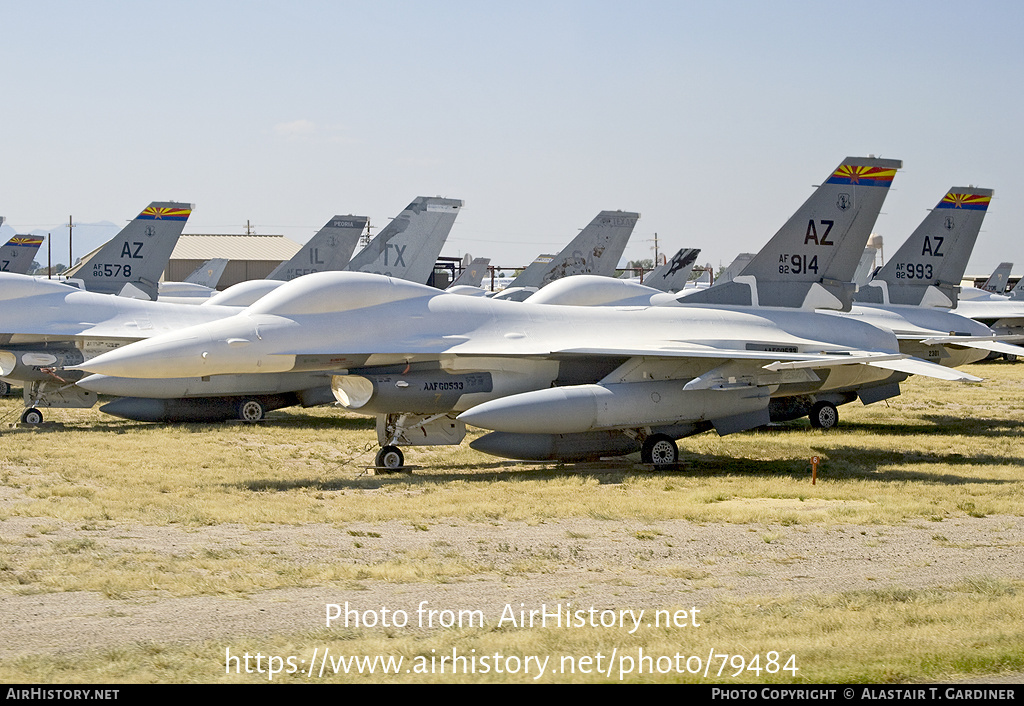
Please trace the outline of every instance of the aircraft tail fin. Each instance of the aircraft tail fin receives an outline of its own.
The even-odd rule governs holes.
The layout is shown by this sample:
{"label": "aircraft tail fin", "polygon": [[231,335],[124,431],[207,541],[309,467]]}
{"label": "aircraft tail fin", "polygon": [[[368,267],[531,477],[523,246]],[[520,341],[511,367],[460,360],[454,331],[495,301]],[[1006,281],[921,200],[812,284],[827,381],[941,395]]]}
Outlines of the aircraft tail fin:
{"label": "aircraft tail fin", "polygon": [[480,287],[483,281],[483,277],[487,274],[490,258],[474,258],[458,277],[452,283],[450,287],[463,285],[475,287]]}
{"label": "aircraft tail fin", "polygon": [[205,262],[183,280],[185,282],[199,285],[207,287],[211,289],[215,289],[229,262],[228,258],[214,258]]}
{"label": "aircraft tail fin", "polygon": [[433,272],[436,261],[463,204],[461,200],[432,197],[418,197],[395,218],[388,223],[369,244],[358,253],[344,269],[350,271],[370,272],[425,284]]}
{"label": "aircraft tail fin", "polygon": [[878,249],[870,246],[865,248],[853,277],[853,283],[859,287],[864,286],[869,280],[875,268],[875,262],[877,257]]}
{"label": "aircraft tail fin", "polygon": [[753,253],[739,253],[736,257],[714,281],[713,286],[720,286],[732,281],[736,276],[740,275],[743,270],[756,255]]}
{"label": "aircraft tail fin", "polygon": [[889,159],[848,157],[837,167],[734,280],[687,296],[685,303],[819,308],[848,310],[852,303],[854,273],[893,179],[903,162]]}
{"label": "aircraft tail fin", "polygon": [[134,292],[142,292],[149,299],[156,300],[158,293],[158,282],[166,267],[179,237],[192,210],[192,205],[173,202],[153,202],[108,242],[88,255],[65,273],[69,277],[76,277],[83,280],[88,291],[118,294],[130,283]]}
{"label": "aircraft tail fin", "polygon": [[614,211],[602,211],[557,255],[549,261],[542,262],[540,258],[525,269],[507,288],[526,287],[540,288],[562,277],[579,274],[592,274],[612,277],[640,214],[632,212]]}
{"label": "aircraft tail fin", "polygon": [[1024,299],[1024,277],[1021,277],[1007,295],[1012,299],[1017,300]]}
{"label": "aircraft tail fin", "polygon": [[337,215],[332,218],[289,260],[282,263],[265,278],[270,280],[287,281],[303,275],[321,271],[336,271],[344,269],[350,260],[360,237],[365,229],[368,218],[364,216],[343,216]]}
{"label": "aircraft tail fin", "polygon": [[654,269],[644,277],[643,284],[665,292],[675,293],[682,290],[688,281],[700,249],[682,248],[665,263]]}
{"label": "aircraft tail fin", "polygon": [[956,306],[963,277],[994,190],[971,187],[955,187],[950,189],[893,256],[856,295],[857,302],[947,307],[951,308]]}
{"label": "aircraft tail fin", "polygon": [[[43,236],[31,235],[16,235],[0,248],[0,272],[10,272],[18,274],[27,274],[38,251],[43,241]],[[0,225],[5,220],[0,217]]]}
{"label": "aircraft tail fin", "polygon": [[1008,282],[1013,266],[1013,262],[1002,262],[996,268],[985,283],[981,287],[983,290],[999,294],[1005,293]]}

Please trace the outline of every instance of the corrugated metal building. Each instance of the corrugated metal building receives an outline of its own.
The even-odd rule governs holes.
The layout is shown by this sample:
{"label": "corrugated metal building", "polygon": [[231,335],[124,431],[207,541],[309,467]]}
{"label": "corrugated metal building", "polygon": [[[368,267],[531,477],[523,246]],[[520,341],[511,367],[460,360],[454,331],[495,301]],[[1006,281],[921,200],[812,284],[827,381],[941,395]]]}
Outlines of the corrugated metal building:
{"label": "corrugated metal building", "polygon": [[303,246],[285,237],[278,235],[229,235],[181,234],[163,277],[164,281],[181,281],[206,261],[215,258],[227,258],[229,262],[218,285],[220,290],[242,281],[265,278],[282,262],[294,256]]}

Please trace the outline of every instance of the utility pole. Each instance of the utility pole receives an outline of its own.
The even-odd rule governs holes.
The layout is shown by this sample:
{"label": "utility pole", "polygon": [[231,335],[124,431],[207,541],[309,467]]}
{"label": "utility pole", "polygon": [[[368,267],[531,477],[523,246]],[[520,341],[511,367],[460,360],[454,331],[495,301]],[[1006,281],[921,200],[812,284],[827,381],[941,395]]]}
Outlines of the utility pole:
{"label": "utility pole", "polygon": [[68,269],[74,265],[73,252],[73,230],[74,224],[71,216],[69,214],[69,220],[68,224],[69,232],[69,262]]}
{"label": "utility pole", "polygon": [[370,220],[371,219],[367,218],[366,227],[366,231],[361,236],[360,240],[360,244],[363,248],[368,245],[371,239],[371,229]]}

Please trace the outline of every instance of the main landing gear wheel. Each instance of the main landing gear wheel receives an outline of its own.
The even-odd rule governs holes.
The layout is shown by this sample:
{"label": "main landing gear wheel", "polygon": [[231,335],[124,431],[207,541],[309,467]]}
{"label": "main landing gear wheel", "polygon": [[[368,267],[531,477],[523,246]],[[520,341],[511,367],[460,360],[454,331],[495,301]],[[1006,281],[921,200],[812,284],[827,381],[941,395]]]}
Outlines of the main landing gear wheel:
{"label": "main landing gear wheel", "polygon": [[401,469],[404,465],[404,456],[401,450],[396,446],[383,446],[376,455],[375,462],[376,467],[392,470]]}
{"label": "main landing gear wheel", "polygon": [[641,461],[646,464],[653,464],[656,470],[668,470],[678,463],[678,449],[675,441],[665,434],[655,434],[650,436],[644,441],[641,451]]}
{"label": "main landing gear wheel", "polygon": [[5,381],[0,380],[0,397],[9,395],[11,389],[11,385]]}
{"label": "main landing gear wheel", "polygon": [[839,418],[838,411],[835,405],[829,402],[822,401],[813,405],[809,414],[809,419],[812,427],[827,430],[834,428],[838,424]]}
{"label": "main landing gear wheel", "polygon": [[264,418],[265,412],[263,404],[257,400],[248,399],[241,402],[238,406],[238,418],[243,421],[248,422],[255,422],[260,421]]}
{"label": "main landing gear wheel", "polygon": [[1008,362],[1014,362],[1014,363],[1018,361],[1018,356],[1015,354],[1011,354],[1007,353],[1009,354],[1004,354],[1004,359]]}
{"label": "main landing gear wheel", "polygon": [[35,408],[30,408],[25,410],[21,416],[21,421],[23,424],[35,426],[43,423],[43,416],[41,411]]}

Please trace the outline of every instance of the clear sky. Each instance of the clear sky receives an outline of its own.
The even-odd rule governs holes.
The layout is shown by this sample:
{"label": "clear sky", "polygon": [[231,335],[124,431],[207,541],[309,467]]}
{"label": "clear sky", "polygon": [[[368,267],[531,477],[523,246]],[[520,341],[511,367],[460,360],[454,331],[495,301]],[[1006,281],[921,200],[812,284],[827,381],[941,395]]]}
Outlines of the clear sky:
{"label": "clear sky", "polygon": [[1020,232],[1024,217],[1022,106],[1024,2],[730,2],[559,0],[374,1],[30,2],[0,1],[0,210],[20,232],[74,220],[126,222],[152,200],[178,200],[197,204],[185,232],[241,232],[247,219],[262,233],[280,233],[304,242],[334,213],[367,215],[380,227],[418,194],[464,198],[465,204],[443,254],[489,256],[500,266],[527,264],[538,252],[558,250],[602,208],[641,212],[626,258],[650,257],[655,232],[664,248],[702,247],[700,262],[727,263],[739,252],[757,250],[845,156],[874,154],[904,160],[876,227],[890,255],[951,186],[976,185],[996,190],[969,272],[988,272],[1001,260],[1017,260],[1016,274],[1024,271]]}

